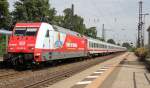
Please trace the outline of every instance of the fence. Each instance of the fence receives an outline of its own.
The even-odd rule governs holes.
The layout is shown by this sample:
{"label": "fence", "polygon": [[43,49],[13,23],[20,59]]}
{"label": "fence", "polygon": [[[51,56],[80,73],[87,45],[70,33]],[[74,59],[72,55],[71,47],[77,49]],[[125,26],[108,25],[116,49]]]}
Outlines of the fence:
{"label": "fence", "polygon": [[4,56],[2,55],[6,53],[6,35],[0,34],[0,56]]}

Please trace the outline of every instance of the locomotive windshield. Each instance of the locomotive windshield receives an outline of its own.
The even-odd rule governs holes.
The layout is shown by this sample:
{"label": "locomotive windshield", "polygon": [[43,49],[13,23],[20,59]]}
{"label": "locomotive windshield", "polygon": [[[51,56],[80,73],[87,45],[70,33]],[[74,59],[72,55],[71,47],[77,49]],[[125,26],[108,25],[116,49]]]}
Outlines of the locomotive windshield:
{"label": "locomotive windshield", "polygon": [[18,28],[19,27],[15,28],[15,30],[14,35],[19,36],[36,36],[37,32],[37,28],[32,28],[26,27]]}

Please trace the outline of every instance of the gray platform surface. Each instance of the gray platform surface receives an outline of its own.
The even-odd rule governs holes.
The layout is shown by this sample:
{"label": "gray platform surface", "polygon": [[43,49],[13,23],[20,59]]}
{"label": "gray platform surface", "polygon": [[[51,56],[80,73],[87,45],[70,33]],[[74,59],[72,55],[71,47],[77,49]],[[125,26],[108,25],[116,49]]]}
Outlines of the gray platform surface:
{"label": "gray platform surface", "polygon": [[98,88],[150,88],[150,73],[147,72],[144,65],[140,63],[137,61],[137,57],[133,54],[134,55],[129,56],[129,58],[127,58],[127,60],[123,63],[125,64],[122,64],[107,78],[101,87]]}

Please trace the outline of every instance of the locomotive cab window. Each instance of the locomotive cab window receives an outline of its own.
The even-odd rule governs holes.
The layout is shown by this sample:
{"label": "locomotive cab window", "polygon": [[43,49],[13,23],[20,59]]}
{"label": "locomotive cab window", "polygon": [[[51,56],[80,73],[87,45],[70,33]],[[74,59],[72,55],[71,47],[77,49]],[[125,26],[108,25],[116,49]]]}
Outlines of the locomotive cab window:
{"label": "locomotive cab window", "polygon": [[37,29],[35,28],[27,28],[26,32],[26,36],[35,36],[37,32]]}
{"label": "locomotive cab window", "polygon": [[46,35],[46,37],[49,37],[49,30],[47,30]]}
{"label": "locomotive cab window", "polygon": [[17,36],[24,36],[26,31],[26,28],[15,28],[15,30],[14,34]]}
{"label": "locomotive cab window", "polygon": [[14,35],[19,36],[36,36],[37,32],[37,28],[33,28],[25,27],[18,28],[19,27],[15,28]]}

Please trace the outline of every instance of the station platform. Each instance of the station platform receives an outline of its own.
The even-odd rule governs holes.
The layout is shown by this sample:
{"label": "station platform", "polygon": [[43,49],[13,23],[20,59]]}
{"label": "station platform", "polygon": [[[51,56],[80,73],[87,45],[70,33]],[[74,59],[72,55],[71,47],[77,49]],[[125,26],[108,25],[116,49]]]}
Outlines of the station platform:
{"label": "station platform", "polygon": [[126,58],[127,59],[123,61],[122,64],[119,65],[112,73],[112,74],[108,77],[107,78],[99,88],[150,88],[150,73],[147,72],[144,65],[138,61],[137,57],[132,53]]}
{"label": "station platform", "polygon": [[[115,69],[119,66],[120,62],[124,60],[126,58],[131,55],[132,57],[132,53],[127,52],[125,53],[124,54],[111,59],[99,64],[88,69],[83,71],[68,78],[58,82],[52,85],[50,85],[47,87],[44,88],[100,88],[101,85],[103,85],[103,86],[103,88],[107,88],[108,87],[104,87],[103,82],[105,82],[105,81],[110,74],[111,76],[111,74],[114,70]],[[123,88],[125,88],[124,86]]]}

